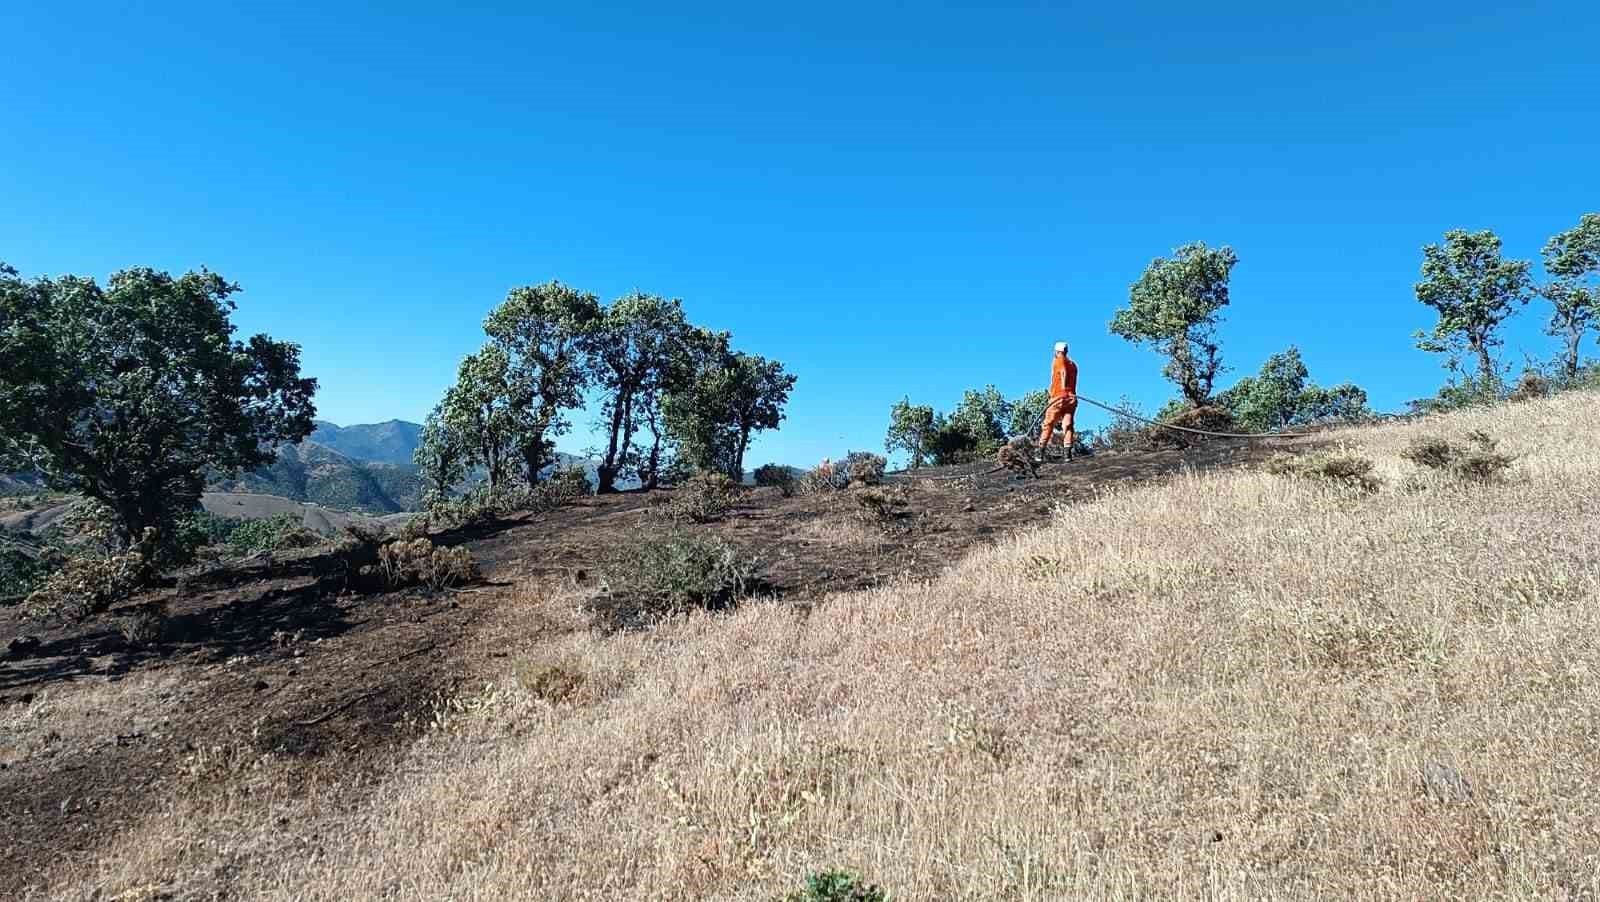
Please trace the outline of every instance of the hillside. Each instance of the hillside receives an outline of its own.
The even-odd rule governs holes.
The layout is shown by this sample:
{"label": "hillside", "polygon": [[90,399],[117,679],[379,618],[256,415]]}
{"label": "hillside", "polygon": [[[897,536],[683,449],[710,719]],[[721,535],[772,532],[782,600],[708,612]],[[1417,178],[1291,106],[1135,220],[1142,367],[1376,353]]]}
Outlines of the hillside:
{"label": "hillside", "polygon": [[[19,814],[2,825],[8,890],[30,886],[42,898],[223,896],[266,899],[427,898],[778,898],[818,869],[852,868],[904,898],[1586,898],[1600,891],[1592,856],[1600,841],[1600,750],[1590,734],[1600,715],[1600,447],[1600,395],[1586,394],[1271,443],[1306,455],[1339,448],[1374,462],[1376,492],[1269,472],[1259,443],[1106,455],[1048,468],[1037,482],[971,468],[922,472],[906,485],[907,516],[890,529],[863,528],[850,495],[787,498],[756,489],[724,520],[699,527],[762,557],[763,596],[730,613],[689,615],[645,626],[616,617],[592,570],[608,548],[654,531],[650,495],[620,495],[441,539],[473,548],[487,573],[482,587],[448,595],[325,596],[296,568],[191,584],[174,614],[195,629],[161,657],[107,653],[90,637],[49,634],[39,655],[0,665],[0,691],[30,700],[0,709],[0,804]],[[1481,428],[1516,457],[1504,482],[1477,484],[1421,468],[1403,455],[1417,437],[1459,438]],[[82,836],[104,837],[73,857],[55,850]]]}
{"label": "hillside", "polygon": [[380,514],[417,510],[423,485],[412,465],[369,463],[356,460],[314,441],[306,440],[297,445],[283,445],[275,462],[233,479],[215,480],[210,487],[216,491],[239,491],[277,496],[296,501],[310,502],[338,510]]}
{"label": "hillside", "polygon": [[398,420],[392,420],[376,424],[361,424],[343,427],[320,419],[309,440],[358,461],[402,465],[410,465],[419,442],[421,428],[419,424]]}

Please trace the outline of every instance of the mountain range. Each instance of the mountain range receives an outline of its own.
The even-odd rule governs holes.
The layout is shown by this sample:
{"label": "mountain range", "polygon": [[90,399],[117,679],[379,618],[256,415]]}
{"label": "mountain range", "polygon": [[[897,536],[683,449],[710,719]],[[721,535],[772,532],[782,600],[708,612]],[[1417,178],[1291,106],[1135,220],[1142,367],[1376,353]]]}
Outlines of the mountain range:
{"label": "mountain range", "polygon": [[308,440],[358,461],[387,464],[410,465],[420,440],[421,425],[403,420],[392,420],[375,424],[362,424],[345,427],[326,421],[318,420]]}

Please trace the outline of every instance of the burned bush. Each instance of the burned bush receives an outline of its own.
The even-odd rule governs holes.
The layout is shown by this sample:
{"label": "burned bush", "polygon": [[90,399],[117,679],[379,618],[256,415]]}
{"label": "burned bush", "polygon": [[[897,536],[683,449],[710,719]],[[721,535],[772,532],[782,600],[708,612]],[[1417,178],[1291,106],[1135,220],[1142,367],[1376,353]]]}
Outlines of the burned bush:
{"label": "burned bush", "polygon": [[668,499],[655,510],[674,523],[704,523],[716,521],[732,511],[741,487],[725,474],[705,472],[691,478],[673,490]]}
{"label": "burned bush", "polygon": [[427,538],[399,540],[384,545],[377,550],[376,571],[385,586],[392,589],[413,585],[422,585],[434,591],[475,581],[479,575],[472,554],[465,547],[437,547]]}
{"label": "burned bush", "polygon": [[1497,451],[1497,441],[1480,429],[1467,433],[1465,445],[1441,437],[1433,436],[1415,438],[1401,456],[1425,468],[1447,474],[1462,481],[1482,484],[1500,481],[1515,460],[1514,456]]}
{"label": "burned bush", "polygon": [[1375,465],[1373,461],[1347,450],[1302,456],[1284,453],[1276,454],[1266,465],[1267,471],[1280,475],[1320,480],[1365,492],[1376,492],[1382,487],[1382,480],[1374,474]]}

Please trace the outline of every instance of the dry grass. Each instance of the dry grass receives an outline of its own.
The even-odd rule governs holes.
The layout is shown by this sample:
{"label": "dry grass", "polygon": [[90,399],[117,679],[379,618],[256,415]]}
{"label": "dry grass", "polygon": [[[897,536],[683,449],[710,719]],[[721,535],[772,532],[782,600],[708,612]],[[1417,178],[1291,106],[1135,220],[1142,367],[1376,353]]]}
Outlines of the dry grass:
{"label": "dry grass", "polygon": [[[960,562],[938,580],[834,597],[805,617],[777,604],[750,605],[731,616],[687,615],[646,634],[566,637],[546,660],[583,677],[558,679],[554,700],[507,681],[461,698],[382,786],[342,806],[331,787],[243,801],[179,803],[118,838],[93,863],[63,870],[50,896],[70,898],[156,886],[182,892],[226,865],[236,896],[278,899],[438,898],[773,899],[821,868],[849,867],[902,898],[1592,898],[1600,888],[1600,649],[1600,396],[1581,395],[1336,434],[1354,452],[1373,460],[1386,488],[1370,495],[1258,471],[1187,476],[1062,510],[1051,526]],[[1423,480],[1401,454],[1417,434],[1487,429],[1518,459],[1506,482],[1482,486]],[[1472,796],[1425,788],[1423,774],[1461,774]],[[571,603],[530,586],[527,616]]]}

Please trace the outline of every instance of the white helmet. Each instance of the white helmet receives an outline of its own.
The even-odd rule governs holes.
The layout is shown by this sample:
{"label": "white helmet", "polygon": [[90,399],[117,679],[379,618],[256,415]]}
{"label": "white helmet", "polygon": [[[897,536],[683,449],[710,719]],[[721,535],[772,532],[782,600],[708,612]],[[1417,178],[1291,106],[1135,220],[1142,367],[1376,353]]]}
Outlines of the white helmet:
{"label": "white helmet", "polygon": [[1055,353],[1066,353],[1068,349],[1068,346],[1066,342],[1057,342],[1054,347]]}

